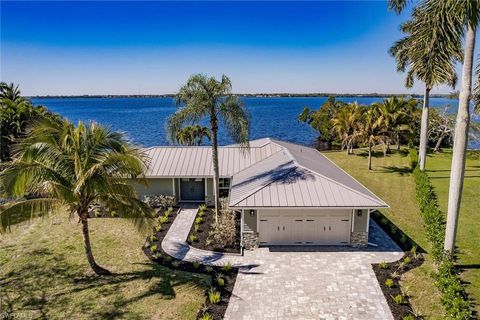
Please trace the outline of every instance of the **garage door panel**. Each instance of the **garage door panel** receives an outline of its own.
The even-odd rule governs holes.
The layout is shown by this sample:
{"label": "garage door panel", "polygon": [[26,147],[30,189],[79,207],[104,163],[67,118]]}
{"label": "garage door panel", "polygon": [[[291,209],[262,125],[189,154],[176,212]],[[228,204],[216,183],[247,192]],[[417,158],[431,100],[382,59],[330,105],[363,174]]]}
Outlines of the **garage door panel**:
{"label": "garage door panel", "polygon": [[351,217],[351,211],[346,211],[324,210],[315,212],[311,210],[281,210],[270,212],[261,212],[259,218],[260,245],[343,245],[348,244],[350,239]]}

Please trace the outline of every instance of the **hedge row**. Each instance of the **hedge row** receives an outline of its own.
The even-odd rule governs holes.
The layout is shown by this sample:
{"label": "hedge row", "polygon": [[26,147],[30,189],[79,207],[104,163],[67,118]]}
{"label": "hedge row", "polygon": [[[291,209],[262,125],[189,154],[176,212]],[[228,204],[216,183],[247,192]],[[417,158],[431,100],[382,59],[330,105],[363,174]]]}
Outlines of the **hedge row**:
{"label": "hedge row", "polygon": [[427,237],[431,245],[431,256],[438,265],[437,271],[432,274],[436,285],[439,289],[442,295],[441,300],[449,315],[454,319],[469,320],[474,318],[471,301],[469,300],[458,274],[458,269],[454,266],[452,257],[444,251],[445,222],[444,217],[438,206],[437,198],[427,174],[419,170],[413,151],[410,152],[412,166],[415,166],[413,173],[416,185],[416,197],[419,204],[424,224]]}

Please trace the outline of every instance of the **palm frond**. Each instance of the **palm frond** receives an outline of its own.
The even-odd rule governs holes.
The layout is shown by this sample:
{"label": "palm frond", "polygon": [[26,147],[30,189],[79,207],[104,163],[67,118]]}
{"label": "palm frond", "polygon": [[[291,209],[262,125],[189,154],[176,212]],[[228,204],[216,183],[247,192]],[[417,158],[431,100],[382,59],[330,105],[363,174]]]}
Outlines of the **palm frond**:
{"label": "palm frond", "polygon": [[243,104],[238,97],[234,96],[229,96],[219,105],[219,114],[223,123],[227,130],[230,136],[234,142],[245,148],[249,148],[250,117],[248,111],[244,108]]}
{"label": "palm frond", "polygon": [[56,199],[46,198],[36,198],[34,199],[23,199],[13,200],[0,205],[0,231],[3,232],[10,229],[10,226],[19,223],[31,220],[35,218],[55,213],[62,206]]}

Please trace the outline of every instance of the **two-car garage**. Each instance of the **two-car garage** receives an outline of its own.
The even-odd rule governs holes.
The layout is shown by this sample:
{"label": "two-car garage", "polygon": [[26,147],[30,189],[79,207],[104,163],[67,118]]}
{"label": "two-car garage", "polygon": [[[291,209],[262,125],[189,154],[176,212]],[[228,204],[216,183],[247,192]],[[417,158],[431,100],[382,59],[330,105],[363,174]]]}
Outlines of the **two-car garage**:
{"label": "two-car garage", "polygon": [[258,221],[259,245],[346,245],[350,243],[352,210],[323,210],[300,209],[296,210],[263,210],[258,213]]}

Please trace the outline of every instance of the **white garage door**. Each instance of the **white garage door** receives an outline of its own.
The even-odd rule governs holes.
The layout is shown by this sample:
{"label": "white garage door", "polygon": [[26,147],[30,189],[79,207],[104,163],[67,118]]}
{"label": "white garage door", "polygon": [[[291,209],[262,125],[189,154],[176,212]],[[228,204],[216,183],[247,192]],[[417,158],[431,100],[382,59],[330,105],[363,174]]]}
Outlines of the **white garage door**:
{"label": "white garage door", "polygon": [[317,211],[307,210],[300,210],[292,211],[282,210],[284,211],[261,212],[259,216],[259,236],[261,245],[344,245],[348,244],[350,239],[351,219],[351,210],[321,210]]}

